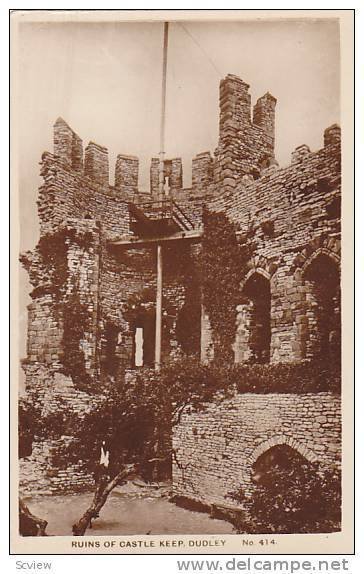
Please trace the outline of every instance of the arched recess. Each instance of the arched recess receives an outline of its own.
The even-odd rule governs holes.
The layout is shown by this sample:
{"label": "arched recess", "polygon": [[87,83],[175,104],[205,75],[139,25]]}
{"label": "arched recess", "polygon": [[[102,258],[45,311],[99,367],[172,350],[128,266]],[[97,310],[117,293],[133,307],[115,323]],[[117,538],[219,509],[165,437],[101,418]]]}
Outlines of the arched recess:
{"label": "arched recess", "polygon": [[317,455],[309,449],[303,444],[295,439],[284,435],[275,435],[269,439],[262,442],[257,446],[249,458],[248,461],[251,466],[254,466],[260,456],[274,447],[280,445],[286,445],[297,451],[301,455],[310,462],[313,463],[317,461]]}
{"label": "arched recess", "polygon": [[263,254],[259,254],[254,257],[248,261],[247,266],[249,270],[246,275],[244,279],[241,283],[241,288],[243,288],[245,284],[254,273],[258,273],[264,276],[268,280],[270,281],[275,273],[278,267],[278,262],[275,260],[269,259],[262,255]]}
{"label": "arched recess", "polygon": [[304,270],[314,258],[321,254],[327,255],[329,257],[339,265],[340,265],[340,257],[341,249],[340,240],[335,238],[325,237],[322,235],[315,238],[302,249],[295,257],[293,261],[293,269],[299,269]]}
{"label": "arched recess", "polygon": [[253,464],[251,469],[252,475],[252,480],[255,484],[263,486],[271,487],[273,481],[276,485],[281,482],[283,486],[287,477],[295,477],[303,479],[303,487],[304,481],[305,471],[315,472],[313,463],[309,460],[295,448],[286,443],[282,443],[271,447],[260,455]]}
{"label": "arched recess", "polygon": [[340,263],[340,259],[339,255],[330,250],[323,248],[319,248],[307,257],[302,265],[302,271],[304,275],[307,270],[316,259],[320,257],[325,257],[331,260],[333,264],[339,267]]}
{"label": "arched recess", "polygon": [[241,284],[241,286],[244,290],[245,285],[254,274],[258,274],[262,276],[268,280],[269,282],[271,277],[269,271],[261,267],[252,267],[247,274]]}
{"label": "arched recess", "polygon": [[323,249],[319,249],[307,259],[302,267],[302,277],[304,282],[306,293],[307,332],[306,337],[306,358],[318,358],[330,361],[340,356],[341,342],[341,300],[339,259]]}
{"label": "arched recess", "polygon": [[269,363],[270,359],[271,327],[271,304],[270,275],[262,270],[250,271],[243,284],[242,293],[242,304],[238,306],[237,329],[235,344],[235,362]]}

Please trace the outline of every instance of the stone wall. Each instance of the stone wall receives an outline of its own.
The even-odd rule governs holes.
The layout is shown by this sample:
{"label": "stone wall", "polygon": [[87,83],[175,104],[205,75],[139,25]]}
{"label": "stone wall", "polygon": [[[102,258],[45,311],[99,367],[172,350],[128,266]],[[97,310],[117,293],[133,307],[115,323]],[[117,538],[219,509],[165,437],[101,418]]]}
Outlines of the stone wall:
{"label": "stone wall", "polygon": [[[169,184],[169,193],[195,227],[200,229],[203,206],[223,212],[240,226],[240,234],[254,246],[254,256],[249,263],[250,269],[242,283],[242,300],[237,313],[237,338],[235,350],[236,361],[251,359],[254,353],[249,342],[260,327],[253,318],[262,316],[258,307],[253,313],[240,313],[243,306],[247,309],[246,284],[260,274],[269,282],[270,301],[265,304],[270,310],[270,346],[263,354],[272,362],[299,360],[314,355],[317,319],[315,291],[306,274],[306,267],[317,257],[327,256],[339,267],[340,249],[340,129],[335,125],[325,131],[323,149],[312,153],[305,144],[293,152],[291,165],[278,170],[274,157],[275,98],[268,93],[259,98],[252,111],[248,84],[229,74],[220,84],[220,129],[218,146],[213,160],[209,152],[200,153],[193,160],[192,189],[182,189],[182,164],[179,158],[165,161],[165,175]],[[97,229],[99,253],[94,255],[94,276],[99,278],[93,285],[92,322],[95,333],[89,335],[89,363],[97,367],[97,353],[101,350],[103,324],[111,320],[120,326],[120,338],[128,331],[122,315],[123,306],[130,296],[146,287],[155,287],[155,256],[152,248],[123,253],[110,250],[110,242],[130,234],[128,202],[144,203],[157,195],[159,158],[151,159],[151,194],[138,193],[138,158],[119,153],[115,168],[115,186],[109,186],[107,149],[92,142],[88,143],[83,161],[82,139],[62,120],[58,119],[54,127],[54,154],[43,153],[41,172],[44,182],[40,189],[38,203],[41,235],[55,232],[63,225],[79,226],[77,222],[88,221]],[[54,320],[48,299],[34,298],[30,312],[29,334],[30,356],[35,357],[34,345],[41,346],[46,334],[37,335],[37,321],[48,321],[52,334],[52,353],[54,360],[62,326]],[[177,277],[166,277],[165,288],[174,297],[172,285],[181,293]],[[27,268],[34,276],[41,265],[35,249],[30,257],[33,269]],[[82,264],[72,261],[81,275],[89,272],[81,267],[88,265],[84,257]],[[130,355],[130,334],[124,339],[126,355]],[[338,317],[341,311],[337,305],[334,311]],[[50,354],[41,348],[42,356]]]}
{"label": "stone wall", "polygon": [[[182,162],[181,158],[164,159],[164,172],[165,192],[167,196],[176,197],[183,187],[183,177]],[[150,189],[151,195],[154,200],[158,198],[159,190],[159,176],[160,162],[159,158],[152,158],[150,169]]]}
{"label": "stone wall", "polygon": [[65,442],[65,436],[60,439],[36,441],[33,444],[33,448],[31,456],[19,461],[19,496],[36,495],[48,495],[66,493],[80,492],[94,489],[95,481],[91,474],[86,473],[79,464],[73,464],[63,468],[58,468],[54,463],[53,457],[58,448],[64,446]]}
{"label": "stone wall", "polygon": [[53,311],[53,301],[50,294],[46,294],[37,298],[33,302],[28,305],[28,319],[29,325],[27,343],[27,357],[29,361],[51,364],[59,359],[59,352],[61,344],[62,334],[62,328]]}
{"label": "stone wall", "polygon": [[202,152],[198,154],[193,158],[192,163],[192,188],[195,190],[199,190],[208,188],[212,184],[213,180],[213,160],[211,155],[209,151],[205,152]]}
{"label": "stone wall", "polygon": [[138,192],[138,184],[139,162],[138,157],[119,154],[117,157],[115,169],[115,187],[125,194],[132,196]]}
{"label": "stone wall", "polygon": [[[306,145],[293,153],[291,166],[279,169],[274,166],[264,170],[258,180],[244,178],[233,191],[227,190],[209,202],[209,209],[224,212],[240,226],[241,235],[254,246],[254,255],[248,265],[249,270],[242,283],[242,306],[244,302],[244,286],[255,273],[269,281],[271,314],[271,332],[270,361],[275,362],[298,360],[311,356],[309,316],[314,323],[314,308],[317,303],[311,296],[312,288],[306,274],[308,268],[316,258],[330,260],[340,274],[340,167],[341,153],[338,126],[334,125],[326,130],[324,136],[324,147],[316,152],[310,152]],[[338,306],[335,313],[340,317],[340,310]]]}
{"label": "stone wall", "polygon": [[[91,141],[86,148],[83,161],[82,141],[60,117],[54,125],[54,155],[45,151],[42,157],[41,172],[44,181],[39,191],[38,204],[41,237],[51,236],[63,228],[72,229],[78,232],[90,232],[94,235],[92,248],[87,253],[75,245],[68,244],[69,282],[79,285],[82,302],[86,302],[89,308],[91,330],[82,342],[88,372],[98,378],[101,374],[105,342],[104,330],[107,323],[119,328],[118,344],[115,350],[123,367],[130,368],[132,364],[133,333],[123,316],[123,310],[130,297],[147,289],[156,290],[155,251],[153,247],[129,251],[114,249],[111,245],[112,241],[133,234],[129,224],[128,201],[142,204],[154,198],[152,194],[138,193],[138,159],[124,154],[118,154],[115,167],[115,186],[109,185],[107,149]],[[37,248],[22,257],[33,282],[33,302],[29,310],[29,347],[28,360],[43,362],[46,354],[48,361],[62,359],[62,322],[55,309],[50,296],[41,298],[38,287],[47,281],[48,270]],[[197,227],[201,225],[202,206],[205,200],[205,191],[182,190],[182,164],[179,158],[165,161],[165,174],[168,179],[171,197],[178,198],[185,215]],[[174,323],[164,351],[165,356],[176,347],[174,332],[177,315],[184,303],[185,287],[177,273],[169,272],[166,266],[164,274],[165,301],[175,301]],[[151,174],[158,180],[159,160],[152,160]],[[47,348],[47,341],[52,342],[51,359]],[[54,329],[52,337],[48,338],[50,329]],[[36,346],[38,355],[33,351]]]}
{"label": "stone wall", "polygon": [[[268,93],[259,98],[252,110],[248,84],[235,76],[229,75],[220,83],[220,134],[214,157],[208,152],[199,153],[192,161],[192,188],[183,189],[181,158],[166,159],[165,173],[169,196],[176,202],[195,229],[202,229],[202,213],[205,206],[212,210],[225,212],[239,227],[239,237],[253,246],[253,254],[241,286],[241,301],[237,308],[237,333],[234,347],[236,363],[253,359],[275,362],[295,361],[314,356],[322,338],[332,342],[340,328],[340,280],[336,279],[330,308],[323,304],[323,284],[313,270],[318,261],[334,276],[340,278],[340,128],[335,125],[325,130],[323,148],[312,153],[305,144],[294,150],[290,167],[278,168],[274,158],[275,98]],[[124,251],[111,245],[114,241],[132,234],[128,204],[132,202],[141,205],[155,199],[158,193],[159,159],[153,158],[151,164],[151,194],[138,191],[138,158],[123,154],[117,155],[114,187],[109,182],[108,149],[91,141],[83,151],[82,139],[59,117],[54,126],[54,150],[42,154],[41,169],[42,183],[37,200],[41,240],[47,240],[63,230],[92,238],[87,248],[72,239],[67,239],[67,285],[61,301],[55,301],[47,265],[38,246],[21,257],[33,287],[29,309],[27,358],[24,364],[27,391],[34,399],[52,403],[55,410],[61,405],[61,396],[57,389],[62,368],[63,316],[59,308],[76,287],[82,303],[87,305],[89,322],[80,344],[84,353],[86,370],[97,386],[104,375],[110,349],[107,334],[111,327],[115,339],[111,350],[122,370],[133,367],[134,333],[132,324],[125,319],[124,308],[133,296],[149,290],[152,294],[156,284],[156,256],[154,247]],[[198,286],[190,286],[191,268],[178,267],[180,246],[165,247],[162,360],[181,351],[177,336],[179,316],[191,300],[204,301]],[[214,356],[211,322],[200,305],[201,357],[205,363]],[[333,315],[335,320],[326,334],[319,331],[324,313]],[[77,405],[88,400],[73,387],[68,401]],[[187,267],[196,267],[200,246],[191,246],[192,259]],[[278,395],[271,399],[271,405],[299,400]],[[264,301],[260,304],[257,275],[265,284]],[[52,381],[50,394],[44,395],[44,381]],[[146,306],[153,309],[154,301],[152,295]],[[268,344],[262,342],[262,323]],[[268,400],[258,396],[257,401]]]}
{"label": "stone wall", "polygon": [[254,109],[253,122],[251,118],[251,97],[249,93],[249,86],[238,77],[230,74],[220,82],[220,108],[219,141],[215,154],[214,171],[214,181],[230,191],[234,190],[239,180],[245,175],[255,179],[259,178],[263,169],[275,163],[274,156],[274,130],[275,98],[268,94],[259,99]]}
{"label": "stone wall", "polygon": [[173,445],[176,455],[173,465],[173,492],[175,496],[186,497],[206,504],[235,505],[227,495],[241,487],[248,495],[252,493],[253,485],[251,480],[252,466],[260,455],[275,445],[286,444],[293,448],[311,462],[318,461],[321,469],[328,469],[335,465],[340,466],[341,450],[340,446],[341,426],[340,420],[341,398],[325,393],[299,395],[293,394],[273,394],[261,395],[248,393],[239,395],[220,404],[209,404],[206,411],[183,415],[181,422],[174,430]]}
{"label": "stone wall", "polygon": [[[63,436],[53,439],[51,427],[49,429],[50,437],[34,437],[31,456],[19,460],[19,487],[21,495],[34,494],[54,494],[62,492],[92,489],[94,482],[93,477],[82,469],[80,463],[61,465],[54,464],[57,457],[57,451],[66,445],[71,437]],[[87,413],[103,398],[99,395],[92,396],[75,388],[72,379],[59,373],[57,363],[52,366],[27,361],[23,366],[27,376],[27,399],[41,412],[42,418],[55,414],[60,415],[64,413],[65,419],[72,414],[80,420]]]}

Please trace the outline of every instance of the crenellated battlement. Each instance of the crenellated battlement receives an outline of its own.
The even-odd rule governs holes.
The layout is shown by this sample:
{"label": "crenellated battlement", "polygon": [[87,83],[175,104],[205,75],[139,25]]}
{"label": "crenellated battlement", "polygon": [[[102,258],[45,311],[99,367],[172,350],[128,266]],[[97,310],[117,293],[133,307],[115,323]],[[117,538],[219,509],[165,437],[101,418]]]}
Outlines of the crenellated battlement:
{"label": "crenellated battlement", "polygon": [[266,134],[272,138],[272,143],[274,148],[275,132],[275,109],[277,101],[275,97],[268,92],[265,95],[258,99],[253,109],[253,124],[256,126],[261,128]]}
{"label": "crenellated battlement", "polygon": [[109,156],[107,148],[92,141],[91,140],[83,151],[83,141],[62,118],[58,118],[54,125],[54,156],[66,169],[74,171],[76,175],[87,177],[94,184],[98,185],[102,188],[112,187],[117,190],[122,194],[128,194],[133,195],[138,192],[139,160],[136,156],[121,154],[117,156],[115,167],[115,182],[114,186],[110,186],[109,177]]}
{"label": "crenellated battlement", "polygon": [[[181,197],[205,194],[206,197],[236,190],[243,181],[257,180],[267,173],[267,168],[274,168],[278,165],[275,159],[275,114],[277,99],[268,92],[259,98],[252,108],[251,96],[249,92],[249,85],[236,75],[228,74],[220,83],[220,108],[218,145],[213,155],[208,151],[198,153],[192,160],[192,187],[188,190],[183,188],[183,167],[181,158],[168,158],[164,160],[164,182],[166,194],[176,199]],[[136,156],[120,153],[116,158],[114,187],[110,185],[108,148],[90,141],[83,152],[82,140],[62,118],[58,118],[54,125],[54,154],[66,170],[71,170],[75,175],[83,177],[93,186],[98,186],[101,191],[126,200],[138,201],[138,196],[148,197],[148,193],[139,190],[139,160]],[[158,197],[160,170],[160,158],[152,158],[150,165],[150,183],[149,194],[152,199]],[[340,141],[340,127],[336,123],[324,131],[324,147],[336,144]],[[299,164],[312,153],[306,144],[302,144],[292,151],[291,165]]]}
{"label": "crenellated battlement", "polygon": [[82,172],[83,168],[83,147],[82,140],[70,127],[63,119],[59,117],[54,124],[54,154],[64,165],[77,171]]}
{"label": "crenellated battlement", "polygon": [[[166,194],[176,197],[183,188],[183,177],[182,158],[164,159],[164,181]],[[155,199],[158,195],[159,185],[159,176],[160,162],[159,158],[152,158],[150,168],[150,192]]]}

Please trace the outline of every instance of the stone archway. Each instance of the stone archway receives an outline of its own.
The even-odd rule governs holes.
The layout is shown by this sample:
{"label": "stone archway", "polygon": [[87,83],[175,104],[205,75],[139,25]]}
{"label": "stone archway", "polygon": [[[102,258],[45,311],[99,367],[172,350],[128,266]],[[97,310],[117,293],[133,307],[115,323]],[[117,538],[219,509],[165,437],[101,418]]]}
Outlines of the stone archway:
{"label": "stone archway", "polygon": [[253,466],[259,458],[261,456],[266,452],[276,446],[286,445],[298,452],[300,455],[312,463],[317,461],[317,455],[309,449],[303,444],[295,439],[284,435],[275,435],[269,439],[262,442],[258,445],[252,453],[248,460],[249,464]]}
{"label": "stone archway", "polygon": [[270,359],[271,327],[271,298],[269,274],[259,271],[251,270],[248,275],[243,285],[242,294],[243,303],[237,307],[237,328],[235,344],[235,362],[269,363]]}
{"label": "stone archway", "polygon": [[304,467],[314,468],[311,462],[297,449],[284,442],[273,446],[264,451],[256,460],[251,467],[252,475],[252,481],[257,485],[266,485],[268,486],[273,476],[278,479],[279,475],[283,477],[299,472]]}
{"label": "stone archway", "polygon": [[302,276],[306,290],[306,310],[308,321],[306,348],[306,356],[310,358],[317,358],[330,360],[340,355],[341,341],[341,304],[340,281],[340,272],[337,260],[321,249],[308,258],[302,268]]}

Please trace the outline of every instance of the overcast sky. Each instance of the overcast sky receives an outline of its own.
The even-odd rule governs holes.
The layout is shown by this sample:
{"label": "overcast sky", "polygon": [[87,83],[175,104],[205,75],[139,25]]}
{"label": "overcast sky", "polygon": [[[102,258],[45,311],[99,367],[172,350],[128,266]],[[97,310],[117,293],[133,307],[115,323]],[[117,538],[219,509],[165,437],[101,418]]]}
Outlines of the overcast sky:
{"label": "overcast sky", "polygon": [[[21,217],[21,250],[33,248],[38,238],[36,199],[39,183],[39,162],[43,150],[52,151],[52,125],[60,115],[82,137],[85,147],[90,139],[107,147],[110,155],[110,180],[112,184],[115,158],[118,153],[136,154],[140,159],[140,188],[149,189],[149,162],[159,152],[159,136],[163,27],[163,23],[22,23],[19,28],[18,91],[17,117],[20,125],[19,138]],[[336,20],[272,21],[259,20],[246,22],[174,23],[170,24],[167,81],[166,143],[167,157],[182,156],[184,169],[184,185],[189,187],[191,178],[191,158],[198,152],[215,149],[218,137],[218,104],[220,79],[229,73],[236,74],[249,84],[253,103],[268,90],[277,98],[276,119],[276,156],[281,166],[289,163],[291,151],[304,142],[313,150],[322,147],[323,130],[332,123],[340,123],[339,110],[340,75],[339,62],[339,28]]]}

